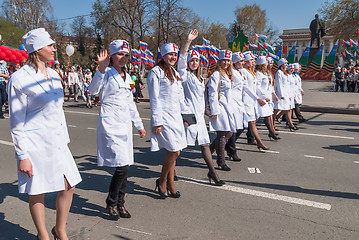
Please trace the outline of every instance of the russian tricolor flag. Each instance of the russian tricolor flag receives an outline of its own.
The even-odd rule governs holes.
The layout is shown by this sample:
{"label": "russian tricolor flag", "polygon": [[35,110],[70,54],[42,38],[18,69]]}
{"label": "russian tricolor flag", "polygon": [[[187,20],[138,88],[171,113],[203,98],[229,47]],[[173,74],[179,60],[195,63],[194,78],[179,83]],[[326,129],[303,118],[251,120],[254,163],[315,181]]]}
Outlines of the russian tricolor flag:
{"label": "russian tricolor flag", "polygon": [[148,48],[148,44],[145,42],[140,41],[139,44],[139,48],[145,50]]}
{"label": "russian tricolor flag", "polygon": [[131,49],[132,55],[133,57],[140,58],[141,56],[141,54],[139,50],[135,49]]}
{"label": "russian tricolor flag", "polygon": [[145,52],[146,56],[150,59],[153,59],[153,53],[148,49],[146,49]]}
{"label": "russian tricolor flag", "polygon": [[210,45],[210,41],[206,39],[203,37],[203,45],[208,46]]}
{"label": "russian tricolor flag", "polygon": [[207,67],[208,61],[201,53],[200,55],[200,63],[204,65],[205,67],[206,65]]}

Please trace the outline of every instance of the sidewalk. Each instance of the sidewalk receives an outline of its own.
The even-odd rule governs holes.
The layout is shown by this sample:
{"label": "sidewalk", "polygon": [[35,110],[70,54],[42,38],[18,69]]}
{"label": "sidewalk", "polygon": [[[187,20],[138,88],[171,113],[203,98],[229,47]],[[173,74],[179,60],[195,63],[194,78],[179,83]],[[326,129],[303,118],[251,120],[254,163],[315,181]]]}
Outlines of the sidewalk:
{"label": "sidewalk", "polygon": [[[302,83],[303,89],[305,93],[303,97],[303,102],[301,110],[305,112],[318,112],[327,113],[348,114],[352,114],[359,115],[359,93],[341,92],[333,92],[333,82],[323,81],[319,81],[303,80]],[[149,97],[147,87],[142,91],[144,98],[140,99],[140,101],[145,102],[149,102]]]}

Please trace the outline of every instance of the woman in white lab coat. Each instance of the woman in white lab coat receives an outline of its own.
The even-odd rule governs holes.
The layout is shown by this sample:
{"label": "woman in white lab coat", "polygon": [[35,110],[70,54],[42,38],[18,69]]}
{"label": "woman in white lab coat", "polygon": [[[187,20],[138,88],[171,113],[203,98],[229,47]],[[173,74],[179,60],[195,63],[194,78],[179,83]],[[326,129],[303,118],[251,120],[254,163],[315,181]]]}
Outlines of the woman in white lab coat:
{"label": "woman in white lab coat", "polygon": [[130,218],[131,216],[124,206],[129,166],[134,163],[133,154],[132,121],[139,132],[141,138],[145,137],[145,130],[133,99],[131,88],[132,81],[130,76],[124,69],[129,57],[129,45],[127,41],[121,40],[116,40],[110,43],[110,58],[105,49],[101,50],[98,56],[99,68],[96,72],[89,86],[89,90],[92,95],[99,94],[101,106],[97,131],[97,136],[98,158],[97,162],[98,166],[107,166],[116,168],[111,181],[108,195],[106,201],[107,210],[111,219],[126,218]]}
{"label": "woman in white lab coat", "polygon": [[69,138],[63,108],[64,97],[60,77],[56,71],[46,67],[46,63],[54,60],[54,42],[44,28],[38,28],[26,33],[22,39],[29,55],[28,63],[12,75],[8,86],[10,123],[10,127],[18,163],[18,180],[19,192],[29,194],[29,204],[32,217],[38,232],[37,239],[49,239],[48,233],[46,229],[45,220],[44,193],[53,192],[59,192],[56,201],[56,224],[52,230],[55,239],[68,239],[66,233],[66,224],[75,185],[81,181],[80,175],[68,146]]}
{"label": "woman in white lab coat", "polygon": [[213,180],[217,186],[221,186],[225,184],[225,181],[220,180],[213,165],[212,155],[209,146],[210,141],[204,117],[205,109],[205,82],[201,75],[200,56],[198,52],[193,50],[187,52],[191,43],[198,35],[198,31],[195,29],[188,34],[188,39],[181,51],[177,65],[177,69],[181,77],[183,89],[184,89],[185,101],[190,110],[189,112],[194,115],[196,120],[190,125],[185,122],[185,126],[187,141],[187,145],[191,146],[200,145],[202,154],[209,170],[207,175],[210,182]]}
{"label": "woman in white lab coat", "polygon": [[243,69],[244,61],[244,56],[242,52],[237,52],[232,55],[233,68],[234,66],[233,73],[234,79],[232,91],[233,99],[232,105],[233,109],[233,113],[236,127],[236,131],[229,139],[226,144],[225,148],[230,159],[234,161],[241,161],[237,154],[236,142],[239,137],[244,130],[244,127],[247,127],[244,120],[245,108],[243,100],[246,93],[250,97],[255,101],[258,97],[255,92],[252,92],[248,87],[246,79],[241,72],[241,69]]}
{"label": "woman in white lab coat", "polygon": [[229,171],[231,170],[226,163],[225,158],[225,146],[228,140],[236,130],[236,124],[234,119],[233,98],[232,91],[234,79],[232,61],[232,52],[228,50],[221,50],[219,54],[219,58],[216,69],[211,76],[207,84],[208,92],[208,97],[210,109],[209,131],[216,131],[217,136],[210,146],[211,151],[216,151],[217,155],[217,163],[221,170],[225,171]]}
{"label": "woman in white lab coat", "polygon": [[162,60],[153,68],[150,71],[147,78],[147,82],[150,100],[151,112],[151,125],[152,129],[151,136],[151,151],[157,151],[164,147],[167,151],[163,165],[160,178],[156,180],[156,187],[161,198],[166,198],[169,196],[176,198],[180,197],[180,192],[176,190],[174,183],[174,179],[176,160],[179,155],[181,150],[187,146],[184,125],[181,114],[185,109],[183,88],[179,74],[173,67],[177,61],[178,46],[173,43],[165,43],[161,48]]}
{"label": "woman in white lab coat", "polygon": [[[292,119],[294,115],[295,101],[296,92],[296,88],[295,84],[296,80],[294,73],[294,64],[288,64],[287,66],[287,70],[289,85],[291,99],[290,104],[290,113]],[[287,124],[288,126],[288,121]]]}
{"label": "woman in white lab coat", "polygon": [[271,81],[270,83],[271,78],[268,74],[267,66],[268,64],[266,56],[258,56],[256,63],[256,69],[255,67],[257,77],[256,92],[258,96],[266,101],[266,104],[262,106],[258,104],[257,105],[258,112],[259,116],[264,118],[264,122],[269,132],[268,136],[270,139],[279,140],[280,138],[275,133],[272,121],[273,110],[272,105],[272,94]]}
{"label": "woman in white lab coat", "polygon": [[[271,117],[274,130],[277,131],[277,129],[275,126],[275,120],[274,113],[275,107],[277,104],[279,100],[275,92],[275,83],[273,70],[272,70],[274,62],[273,58],[269,57],[267,57],[267,63],[268,61],[267,70],[267,75],[269,79],[270,83],[269,86],[271,94],[272,94],[271,103],[270,105],[273,111],[273,113]],[[278,134],[276,133],[275,133],[276,135]]]}
{"label": "woman in white lab coat", "polygon": [[292,132],[292,130],[297,130],[297,129],[294,125],[291,119],[290,111],[291,103],[291,95],[290,84],[288,80],[287,67],[288,64],[286,59],[285,58],[281,58],[278,62],[278,70],[276,73],[275,77],[276,95],[277,95],[279,100],[276,105],[274,112],[274,117],[275,119],[279,110],[283,111],[289,124],[289,128]]}
{"label": "woman in white lab coat", "polygon": [[295,97],[295,106],[294,111],[297,118],[300,123],[303,122],[307,121],[303,116],[301,113],[300,109],[301,103],[302,105],[302,100],[304,93],[304,91],[302,87],[302,83],[300,75],[301,67],[299,63],[294,63],[294,75],[296,80],[295,83],[296,94]]}
{"label": "woman in white lab coat", "polygon": [[[260,137],[256,125],[256,121],[258,117],[258,113],[257,111],[258,105],[261,106],[265,105],[267,103],[263,99],[259,97],[255,100],[246,94],[244,98],[244,103],[246,112],[245,116],[245,120],[248,124],[248,128],[251,133],[256,141],[257,147],[260,151],[260,149],[268,150],[269,148],[265,146]],[[247,81],[248,87],[251,91],[256,93],[256,87],[257,77],[254,71],[255,62],[255,58],[252,52],[248,51],[244,53],[245,60],[244,67],[241,71],[243,75]]]}

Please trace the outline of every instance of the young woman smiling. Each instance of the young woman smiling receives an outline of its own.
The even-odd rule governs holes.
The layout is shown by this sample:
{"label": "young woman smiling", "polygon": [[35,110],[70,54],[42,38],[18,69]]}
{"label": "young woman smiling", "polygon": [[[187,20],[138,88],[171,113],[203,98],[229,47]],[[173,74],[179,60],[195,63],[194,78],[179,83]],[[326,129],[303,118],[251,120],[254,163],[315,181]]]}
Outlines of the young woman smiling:
{"label": "young woman smiling", "polygon": [[139,132],[141,139],[145,136],[146,132],[134,102],[130,84],[132,84],[131,76],[124,70],[129,57],[129,45],[127,41],[121,40],[116,40],[110,43],[110,58],[104,48],[98,55],[99,67],[89,86],[89,90],[91,94],[99,94],[101,105],[97,130],[97,136],[98,158],[97,162],[98,166],[116,167],[109,188],[109,193],[106,200],[106,205],[110,218],[117,220],[121,217],[124,218],[130,218],[131,216],[124,206],[129,166],[134,163],[133,150],[132,121]]}
{"label": "young woman smiling", "polygon": [[166,156],[162,168],[160,178],[156,180],[156,187],[161,198],[167,198],[168,196],[176,198],[180,197],[180,192],[175,189],[174,180],[176,160],[180,154],[180,151],[187,146],[184,125],[181,114],[185,108],[183,89],[179,73],[173,67],[177,61],[178,48],[176,44],[172,43],[165,43],[161,48],[162,60],[153,68],[150,71],[147,78],[147,82],[150,100],[151,112],[151,125],[152,129],[151,136],[151,151],[157,151],[164,147],[166,150]]}

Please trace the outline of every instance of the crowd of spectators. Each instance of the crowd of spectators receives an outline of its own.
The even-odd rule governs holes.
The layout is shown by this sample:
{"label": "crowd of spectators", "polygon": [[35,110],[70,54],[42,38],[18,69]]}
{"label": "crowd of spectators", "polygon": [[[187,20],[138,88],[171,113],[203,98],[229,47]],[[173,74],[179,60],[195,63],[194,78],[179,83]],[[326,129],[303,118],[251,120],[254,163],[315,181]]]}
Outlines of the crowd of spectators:
{"label": "crowd of spectators", "polygon": [[339,91],[344,92],[359,92],[359,61],[355,62],[353,61],[349,61],[346,65],[342,67],[338,66],[335,70],[334,76],[335,76],[334,86],[334,90],[335,92]]}

